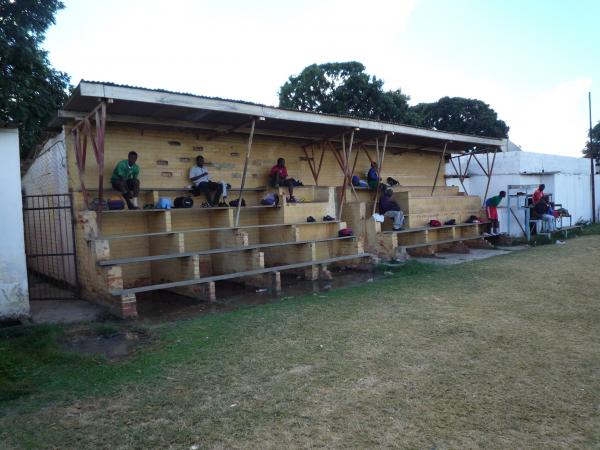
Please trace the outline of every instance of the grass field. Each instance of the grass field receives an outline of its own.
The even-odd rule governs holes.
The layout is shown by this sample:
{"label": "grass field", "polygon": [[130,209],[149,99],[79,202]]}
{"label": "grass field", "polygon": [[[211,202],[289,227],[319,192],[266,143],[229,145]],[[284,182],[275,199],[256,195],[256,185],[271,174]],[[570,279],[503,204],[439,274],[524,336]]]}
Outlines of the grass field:
{"label": "grass field", "polygon": [[144,448],[390,448],[599,448],[600,436],[600,236],[587,236],[569,240],[565,246],[547,245],[486,260],[449,267],[434,267],[412,264],[386,279],[358,287],[164,324],[116,324],[123,329],[142,328],[150,336],[134,355],[117,363],[64,353],[58,345],[72,327],[35,327],[19,332],[4,332],[0,340],[0,446],[11,448],[109,449]]}

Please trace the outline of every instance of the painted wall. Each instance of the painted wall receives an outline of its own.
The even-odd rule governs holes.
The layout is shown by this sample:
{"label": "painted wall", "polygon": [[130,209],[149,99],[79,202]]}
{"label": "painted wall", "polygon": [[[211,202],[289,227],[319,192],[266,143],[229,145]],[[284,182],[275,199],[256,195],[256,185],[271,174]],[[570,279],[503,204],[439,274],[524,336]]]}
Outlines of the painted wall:
{"label": "painted wall", "polygon": [[[572,214],[574,224],[578,221],[588,221],[592,219],[590,163],[588,159],[527,152],[506,152],[497,154],[492,177],[487,197],[497,194],[501,190],[507,190],[507,185],[529,185],[536,186],[542,183],[546,185],[545,193],[551,193],[555,202],[560,203]],[[487,182],[487,178],[478,164],[472,160],[469,166],[469,177],[463,181],[468,194],[484,196]],[[508,213],[506,200],[499,209],[499,216],[502,231],[508,231]],[[523,236],[522,231],[512,217],[510,231],[513,236]],[[600,176],[596,174],[596,207],[597,215],[600,207],[599,186]],[[447,184],[457,186],[463,191],[457,178],[447,178]],[[446,175],[455,175],[455,171],[451,164],[446,164]],[[468,161],[468,157],[461,157],[461,164],[463,170]],[[479,159],[486,168],[486,155],[480,155]],[[518,217],[522,224],[524,218],[523,211],[518,211]],[[510,204],[515,206],[516,199],[512,199]],[[490,163],[492,158],[490,154]]]}
{"label": "painted wall", "polygon": [[67,170],[67,159],[64,133],[60,133],[47,141],[42,149],[22,179],[23,190],[25,195],[34,195],[63,194],[69,192]]}
{"label": "painted wall", "polygon": [[[197,155],[203,155],[212,180],[229,182],[235,187],[240,187],[248,137],[239,135],[226,135],[210,140],[206,140],[210,133],[135,127],[108,123],[106,132],[104,181],[110,189],[110,177],[117,162],[126,158],[129,151],[137,151],[140,170],[140,180],[142,187],[180,189],[190,184],[188,175]],[[279,157],[285,158],[289,176],[300,180],[306,185],[315,185],[314,180],[301,145],[303,141],[296,139],[273,138],[255,135],[246,182],[247,187],[266,186],[269,171]],[[381,177],[393,176],[402,184],[408,186],[432,185],[440,156],[435,153],[396,152],[387,150]],[[329,148],[325,153],[319,179],[319,186],[340,186],[342,182],[341,170],[332,152]],[[74,143],[67,130],[66,143],[70,189],[76,191],[81,189],[74,150]],[[89,143],[85,177],[86,188],[93,189],[98,187],[98,171]],[[364,151],[359,152],[354,148],[351,158],[352,166],[357,155],[355,174],[365,179],[370,162]],[[318,165],[321,150],[315,150],[314,157]],[[377,152],[371,149],[369,153],[374,160]],[[311,149],[307,148],[309,157],[313,157]]]}
{"label": "painted wall", "polygon": [[0,128],[0,156],[3,162],[0,168],[0,204],[5,212],[3,218],[0,222],[0,269],[0,319],[22,318],[29,315],[29,302],[23,226],[20,171],[20,164],[18,130]]}

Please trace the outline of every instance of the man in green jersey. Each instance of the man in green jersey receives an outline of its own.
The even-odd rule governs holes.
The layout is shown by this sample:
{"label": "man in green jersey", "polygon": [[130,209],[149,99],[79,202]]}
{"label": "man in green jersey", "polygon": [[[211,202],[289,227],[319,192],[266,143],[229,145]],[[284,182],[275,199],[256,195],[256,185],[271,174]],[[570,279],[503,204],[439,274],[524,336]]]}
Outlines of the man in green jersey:
{"label": "man in green jersey", "polygon": [[128,153],[128,159],[118,162],[111,177],[111,183],[113,188],[121,193],[125,200],[129,209],[138,209],[138,197],[140,189],[139,176],[140,169],[136,163],[138,154],[134,151]]}
{"label": "man in green jersey", "polygon": [[501,203],[502,199],[506,197],[506,191],[500,191],[499,195],[488,198],[485,203],[487,216],[491,226],[491,234],[494,235],[499,234],[499,221],[497,209],[498,205]]}

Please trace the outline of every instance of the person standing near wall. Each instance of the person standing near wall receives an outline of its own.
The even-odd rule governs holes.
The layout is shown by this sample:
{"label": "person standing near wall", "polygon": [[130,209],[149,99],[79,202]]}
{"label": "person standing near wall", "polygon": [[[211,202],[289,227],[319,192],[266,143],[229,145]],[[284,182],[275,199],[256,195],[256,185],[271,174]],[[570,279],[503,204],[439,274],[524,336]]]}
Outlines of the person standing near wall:
{"label": "person standing near wall", "polygon": [[491,233],[492,235],[496,235],[500,233],[499,226],[499,222],[497,208],[501,202],[506,196],[506,191],[500,191],[499,195],[488,198],[485,203],[487,217],[490,223]]}
{"label": "person standing near wall", "polygon": [[138,155],[135,151],[130,151],[128,155],[128,159],[118,162],[111,177],[112,188],[121,193],[125,200],[129,209],[139,209],[138,202],[138,198],[140,189],[139,176],[140,171],[139,167],[136,163]]}

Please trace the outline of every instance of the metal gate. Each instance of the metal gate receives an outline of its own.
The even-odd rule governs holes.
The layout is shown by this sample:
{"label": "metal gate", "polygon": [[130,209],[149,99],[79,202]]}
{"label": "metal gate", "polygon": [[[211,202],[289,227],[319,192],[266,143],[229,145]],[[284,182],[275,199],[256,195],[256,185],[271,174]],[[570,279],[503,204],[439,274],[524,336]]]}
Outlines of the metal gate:
{"label": "metal gate", "polygon": [[58,194],[54,195],[29,195],[23,196],[23,212],[27,266],[29,287],[29,295],[31,300],[57,300],[77,298],[79,293],[72,209],[72,198],[70,194]]}

